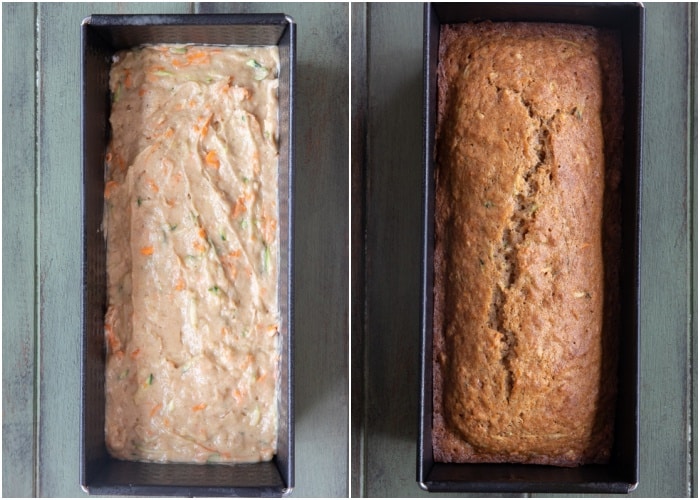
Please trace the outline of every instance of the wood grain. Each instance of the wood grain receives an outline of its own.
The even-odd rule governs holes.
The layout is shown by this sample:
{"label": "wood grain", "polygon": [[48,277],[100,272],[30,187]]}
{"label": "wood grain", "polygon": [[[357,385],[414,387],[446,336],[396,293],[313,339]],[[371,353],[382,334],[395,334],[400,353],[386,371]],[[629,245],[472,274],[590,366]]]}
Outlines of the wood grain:
{"label": "wood grain", "polygon": [[364,465],[365,421],[365,346],[366,342],[365,317],[365,243],[366,168],[367,134],[367,36],[367,4],[354,2],[351,6],[351,21],[353,29],[351,33],[351,202],[352,206],[351,227],[351,278],[352,282],[351,299],[351,335],[352,339],[351,348],[351,471],[350,496],[362,496],[364,489],[365,469]]}
{"label": "wood grain", "polygon": [[693,189],[693,179],[697,171],[697,139],[695,107],[697,87],[691,84],[691,68],[697,65],[697,52],[691,59],[690,44],[693,34],[691,20],[696,4],[664,4],[646,3],[646,47],[642,186],[641,309],[640,484],[630,497],[684,497],[697,495],[697,472],[693,466],[697,461],[697,420],[693,420],[692,409],[697,400],[693,385],[697,383],[697,369],[693,367],[693,338],[697,338],[697,324],[691,322],[698,303],[691,303],[693,276],[697,277],[697,257],[693,258],[692,249],[697,241],[697,226],[693,227],[693,206],[697,200],[697,184]]}
{"label": "wood grain", "polygon": [[[2,375],[3,379],[2,403],[3,415],[2,473],[3,479],[2,496],[27,497],[35,495],[33,468],[36,446],[34,419],[36,320],[34,296],[35,288],[35,199],[36,188],[35,135],[35,88],[31,83],[34,79],[35,42],[34,37],[35,6],[31,4],[2,4],[3,80],[3,146],[2,153],[3,175],[3,232],[2,247],[4,272],[2,285],[5,302],[2,321],[3,335]],[[25,43],[15,47],[13,41],[24,38]]]}
{"label": "wood grain", "polygon": [[280,3],[226,4],[214,3],[197,5],[198,12],[281,12],[291,16],[297,24],[297,51],[295,111],[296,141],[295,220],[295,341],[296,453],[295,464],[296,486],[291,496],[308,497],[348,497],[349,330],[348,291],[349,234],[348,171],[349,61],[348,57],[349,15],[347,3],[328,3],[312,4]]}
{"label": "wood grain", "polygon": [[449,496],[421,491],[416,481],[419,373],[419,339],[422,155],[422,94],[423,5],[419,4],[389,4],[369,3],[366,12],[367,46],[367,79],[366,195],[365,286],[365,386],[362,497],[416,497]]}
{"label": "wood grain", "polygon": [[688,196],[692,201],[689,216],[692,222],[689,226],[690,232],[690,245],[692,249],[690,262],[691,288],[690,300],[692,316],[689,333],[691,345],[689,355],[690,359],[689,376],[692,380],[690,396],[692,400],[690,410],[692,417],[689,426],[692,434],[689,440],[691,449],[690,470],[692,476],[690,482],[690,498],[698,498],[698,440],[697,436],[698,428],[698,315],[698,213],[698,157],[698,5],[693,3],[690,7],[690,44],[688,98],[688,108],[690,112],[688,118],[688,142],[690,146],[688,158],[688,165],[689,175],[692,180],[688,186]]}
{"label": "wood grain", "polygon": [[691,492],[691,457],[689,427],[692,401],[689,365],[691,343],[690,320],[691,247],[689,183],[693,166],[688,164],[689,154],[689,76],[690,4],[650,4],[646,5],[647,19],[645,121],[643,151],[641,312],[642,343],[641,348],[641,468],[639,488],[634,492],[634,496],[688,496]]}
{"label": "wood grain", "polygon": [[[691,74],[697,70],[697,51],[688,52],[697,40],[697,5],[647,3],[646,74],[642,226],[642,282],[641,481],[633,496],[685,496],[697,494],[697,366],[694,354],[697,348],[697,305],[691,302],[697,269],[697,224],[693,210],[697,205],[697,81]],[[369,364],[363,368],[368,390],[364,400],[366,418],[360,459],[364,496],[422,496],[415,479],[418,374],[418,299],[419,219],[418,215],[420,154],[420,92],[422,12],[418,5],[371,4],[367,5],[368,109],[367,158],[366,241],[365,351]]]}
{"label": "wood grain", "polygon": [[[3,496],[83,496],[78,484],[80,289],[80,21],[92,13],[139,13],[276,10],[294,16],[298,27],[296,298],[297,302],[297,472],[295,496],[348,497],[348,219],[348,4],[171,4],[99,3],[91,4],[3,4],[3,230],[4,271],[3,356]],[[353,216],[353,231],[364,231],[359,247],[364,253],[364,343],[353,354],[353,371],[353,382],[367,389],[361,397],[359,430],[353,419],[353,495],[426,497],[415,482],[418,376],[418,295],[422,38],[422,7],[418,4],[352,4],[353,14],[353,46],[364,40],[364,50],[353,54],[352,66],[362,65],[353,82],[368,78],[353,104],[354,132],[365,124],[362,158],[350,170],[364,172],[365,200],[353,187],[352,204],[364,203],[361,229]],[[643,180],[641,482],[633,496],[697,496],[697,294],[697,193],[697,49],[697,4],[647,3],[646,89]]]}
{"label": "wood grain", "polygon": [[347,496],[348,457],[348,194],[347,145],[348,87],[348,6],[342,3],[314,7],[290,4],[223,5],[189,4],[100,4],[40,4],[38,9],[39,41],[39,240],[40,295],[36,299],[39,309],[41,346],[39,352],[39,462],[35,470],[39,494],[75,496],[83,495],[78,486],[79,385],[80,287],[80,161],[79,40],[81,19],[92,13],[184,13],[196,11],[244,11],[287,12],[296,18],[305,41],[298,50],[298,64],[297,121],[297,220],[296,237],[296,328],[299,333],[296,353],[297,377],[297,496]]}
{"label": "wood grain", "polygon": [[39,343],[38,432],[37,494],[41,496],[84,496],[79,484],[80,365],[79,361],[81,277],[80,260],[81,251],[80,100],[80,27],[82,19],[91,14],[110,12],[131,13],[190,12],[190,4],[38,4],[38,60],[40,77],[38,82],[39,212],[38,256],[39,288]]}
{"label": "wood grain", "polygon": [[291,496],[348,497],[348,383],[349,303],[348,284],[349,235],[348,182],[348,117],[349,112],[348,5],[327,3],[312,4],[277,3],[229,4],[198,4],[198,12],[281,12],[291,16],[297,24],[297,86],[295,100],[296,148],[295,213],[295,339],[296,455],[295,464],[296,486]]}
{"label": "wood grain", "polygon": [[372,3],[367,6],[368,62],[366,201],[366,341],[367,357],[366,376],[364,496],[422,496],[415,479],[418,405],[418,354],[421,172],[422,60],[422,4],[376,4]]}

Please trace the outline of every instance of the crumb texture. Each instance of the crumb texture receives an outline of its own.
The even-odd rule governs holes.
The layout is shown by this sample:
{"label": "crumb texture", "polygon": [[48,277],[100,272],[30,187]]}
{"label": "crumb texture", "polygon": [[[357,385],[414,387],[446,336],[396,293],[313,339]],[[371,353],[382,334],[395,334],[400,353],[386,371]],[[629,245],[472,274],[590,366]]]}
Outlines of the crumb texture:
{"label": "crumb texture", "polygon": [[600,463],[609,460],[614,416],[617,297],[617,260],[619,253],[619,183],[621,163],[622,111],[619,41],[614,33],[581,26],[515,23],[482,23],[442,26],[438,71],[438,116],[436,156],[434,396],[434,459],[449,462],[520,462],[571,466],[583,463]]}

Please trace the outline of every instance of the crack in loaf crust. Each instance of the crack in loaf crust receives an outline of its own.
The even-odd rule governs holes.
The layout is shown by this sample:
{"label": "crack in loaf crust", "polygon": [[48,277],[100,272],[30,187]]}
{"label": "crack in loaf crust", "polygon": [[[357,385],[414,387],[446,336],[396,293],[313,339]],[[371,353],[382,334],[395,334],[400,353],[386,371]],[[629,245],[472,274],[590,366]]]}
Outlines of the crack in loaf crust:
{"label": "crack in loaf crust", "polygon": [[572,466],[583,463],[604,463],[609,459],[614,418],[617,298],[617,262],[620,247],[619,194],[622,131],[621,58],[617,34],[580,25],[487,23],[442,26],[438,70],[438,118],[436,155],[434,397],[433,445],[436,462],[519,462]]}

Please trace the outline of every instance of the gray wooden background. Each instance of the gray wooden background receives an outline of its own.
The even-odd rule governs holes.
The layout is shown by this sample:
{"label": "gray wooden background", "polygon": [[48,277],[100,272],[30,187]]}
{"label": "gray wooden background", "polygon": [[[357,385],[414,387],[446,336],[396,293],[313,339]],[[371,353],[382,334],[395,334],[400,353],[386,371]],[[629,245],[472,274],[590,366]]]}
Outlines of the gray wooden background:
{"label": "gray wooden background", "polygon": [[79,263],[81,248],[80,219],[80,24],[86,15],[103,13],[276,12],[292,15],[297,24],[296,167],[296,305],[296,486],[292,496],[325,497],[348,496],[348,261],[349,257],[348,162],[348,114],[349,8],[348,4],[232,4],[152,3],[23,4],[2,5],[3,97],[3,363],[3,496],[84,496],[79,486],[79,425],[80,397],[79,358],[81,281]]}
{"label": "gray wooden background", "polygon": [[[353,494],[371,496],[429,496],[416,486],[416,447],[418,423],[418,381],[420,243],[421,211],[422,51],[423,7],[419,4],[372,4],[352,4],[352,169],[358,180],[353,186],[353,211],[364,197],[364,211],[357,217],[366,222],[364,240],[354,241],[353,249],[366,257],[356,279],[364,278],[361,290],[353,290],[353,370],[359,368],[363,377],[353,374],[352,431]],[[651,497],[697,496],[697,230],[697,4],[647,3],[644,154],[643,164],[641,366],[641,482],[633,496]]]}
{"label": "gray wooden background", "polygon": [[[422,4],[266,4],[135,4],[97,3],[93,4],[2,4],[3,80],[3,337],[3,496],[83,496],[78,484],[79,397],[80,197],[79,29],[82,18],[93,13],[283,12],[295,17],[298,29],[297,100],[296,279],[296,497],[426,497],[415,482],[418,388],[422,22]],[[697,496],[697,6],[688,4],[647,4],[646,86],[643,176],[641,482],[634,496]],[[348,310],[348,264],[352,252],[352,308]],[[352,368],[348,362],[348,319],[352,317]],[[351,67],[352,103],[348,103],[348,72]],[[348,460],[348,416],[351,420],[350,464]],[[352,413],[349,401],[348,377],[352,376]],[[348,113],[353,137],[348,145]],[[348,190],[353,211],[348,214]]]}

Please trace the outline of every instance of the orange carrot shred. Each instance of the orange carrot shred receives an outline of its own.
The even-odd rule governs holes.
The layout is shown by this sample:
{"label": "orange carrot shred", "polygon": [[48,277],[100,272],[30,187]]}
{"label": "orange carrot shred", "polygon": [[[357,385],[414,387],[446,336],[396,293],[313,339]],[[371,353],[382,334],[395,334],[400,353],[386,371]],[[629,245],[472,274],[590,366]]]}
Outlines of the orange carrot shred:
{"label": "orange carrot shred", "polygon": [[246,366],[248,366],[253,363],[253,362],[255,359],[253,355],[254,354],[249,353],[246,358]]}
{"label": "orange carrot shred", "polygon": [[240,390],[238,389],[234,389],[232,393],[233,396],[235,400],[239,403],[242,401],[242,394]]}
{"label": "orange carrot shred", "polygon": [[159,188],[158,187],[154,180],[150,179],[148,179],[148,183],[149,187],[154,193],[158,193],[159,192]]}
{"label": "orange carrot shred", "polygon": [[116,159],[117,164],[120,170],[124,171],[126,168],[126,163],[124,159],[121,155],[117,154]]}
{"label": "orange carrot shred", "polygon": [[276,225],[276,220],[273,218],[265,218],[264,227],[264,233],[266,241],[273,241],[275,233]]}
{"label": "orange carrot shred", "polygon": [[200,227],[198,230],[198,234],[200,238],[205,239],[206,239],[206,231],[202,228]]}
{"label": "orange carrot shred", "polygon": [[125,78],[124,83],[126,88],[128,89],[132,87],[133,82],[130,71],[126,69],[125,74]]}
{"label": "orange carrot shred", "polygon": [[140,348],[138,348],[133,351],[132,351],[131,355],[130,355],[132,359],[134,359],[138,356],[140,352]]}
{"label": "orange carrot shred", "polygon": [[109,199],[113,193],[114,189],[116,189],[119,184],[119,183],[113,180],[111,180],[106,183],[105,187],[104,194],[105,199]]}
{"label": "orange carrot shred", "polygon": [[121,351],[121,343],[119,337],[114,334],[113,330],[111,325],[105,323],[105,328],[107,339],[108,344],[111,351],[115,353]]}
{"label": "orange carrot shred", "polygon": [[220,165],[220,162],[217,153],[213,150],[208,152],[205,158],[206,163],[211,166],[218,169]]}
{"label": "orange carrot shred", "polygon": [[154,405],[151,410],[149,415],[150,417],[154,417],[157,412],[162,408],[162,403],[157,403],[159,404]]}
{"label": "orange carrot shred", "polygon": [[226,261],[225,264],[226,268],[229,272],[231,276],[231,279],[235,279],[237,274],[238,269],[235,263],[234,262]]}
{"label": "orange carrot shred", "polygon": [[211,121],[213,115],[209,115],[209,116],[204,123],[201,129],[201,133],[202,137],[206,136],[208,131],[210,121]]}
{"label": "orange carrot shred", "polygon": [[193,406],[192,409],[194,411],[200,411],[206,408],[207,405],[204,403],[200,403],[200,404]]}
{"label": "orange carrot shred", "polygon": [[236,204],[234,208],[233,215],[234,218],[246,211],[246,207],[243,196],[242,196],[237,199],[237,200]]}
{"label": "orange carrot shred", "polygon": [[183,279],[181,278],[179,278],[175,286],[175,289],[179,291],[183,290],[185,287],[185,283]]}
{"label": "orange carrot shred", "polygon": [[140,253],[145,256],[148,256],[153,254],[154,252],[154,247],[152,246],[145,246],[140,249]]}
{"label": "orange carrot shred", "polygon": [[190,51],[187,55],[187,59],[190,64],[201,64],[208,63],[210,57],[205,52],[201,51]]}

